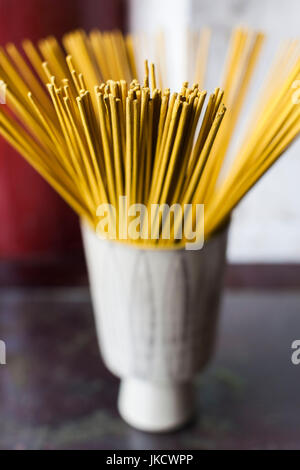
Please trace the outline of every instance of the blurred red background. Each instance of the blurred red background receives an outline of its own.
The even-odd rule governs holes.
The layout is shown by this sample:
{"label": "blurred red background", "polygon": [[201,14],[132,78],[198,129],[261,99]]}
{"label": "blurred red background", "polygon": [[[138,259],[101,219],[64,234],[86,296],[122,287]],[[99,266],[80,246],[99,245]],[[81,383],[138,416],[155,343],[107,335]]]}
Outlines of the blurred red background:
{"label": "blurred red background", "polygon": [[[0,258],[23,258],[35,255],[65,253],[81,249],[79,225],[77,217],[61,199],[23,159],[0,137]],[[126,0],[53,0],[0,0],[0,45],[4,46],[8,42],[13,42],[19,44],[22,39],[28,38],[34,41],[51,34],[59,38],[66,32],[75,28],[81,27],[88,30],[94,27],[105,29],[118,28],[123,29],[125,16]]]}

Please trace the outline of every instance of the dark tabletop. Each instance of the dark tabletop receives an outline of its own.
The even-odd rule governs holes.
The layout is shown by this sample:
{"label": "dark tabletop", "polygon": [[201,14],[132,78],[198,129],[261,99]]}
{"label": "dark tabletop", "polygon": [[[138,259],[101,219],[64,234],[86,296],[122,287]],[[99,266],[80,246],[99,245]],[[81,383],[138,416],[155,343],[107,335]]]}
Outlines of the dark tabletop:
{"label": "dark tabletop", "polygon": [[300,367],[291,363],[291,343],[300,337],[300,291],[267,291],[227,290],[223,302],[218,344],[215,358],[207,369],[197,380],[198,412],[197,419],[181,431],[164,435],[145,434],[132,429],[121,420],[116,409],[118,382],[105,368],[99,355],[89,294],[86,287],[72,288],[1,288],[0,293],[0,338],[7,343],[7,364],[0,367],[0,449],[7,449],[220,449],[300,449]]}

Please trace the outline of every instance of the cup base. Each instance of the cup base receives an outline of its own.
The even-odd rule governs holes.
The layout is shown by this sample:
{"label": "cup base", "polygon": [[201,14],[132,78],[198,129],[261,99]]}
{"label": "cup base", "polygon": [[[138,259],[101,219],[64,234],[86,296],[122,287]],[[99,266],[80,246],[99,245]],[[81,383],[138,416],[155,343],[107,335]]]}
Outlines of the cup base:
{"label": "cup base", "polygon": [[191,420],[195,412],[195,400],[194,387],[193,383],[173,384],[161,384],[153,383],[134,378],[126,378],[121,381],[118,402],[118,407],[121,417],[130,425],[139,430],[149,432],[166,432],[178,429]]}

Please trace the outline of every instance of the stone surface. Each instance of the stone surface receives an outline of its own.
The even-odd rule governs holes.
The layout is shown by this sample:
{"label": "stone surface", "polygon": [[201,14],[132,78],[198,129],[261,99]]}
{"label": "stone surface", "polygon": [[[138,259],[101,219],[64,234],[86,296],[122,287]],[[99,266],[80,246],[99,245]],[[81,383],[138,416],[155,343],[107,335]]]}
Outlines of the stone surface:
{"label": "stone surface", "polygon": [[56,289],[2,289],[0,293],[0,338],[7,343],[7,365],[0,367],[0,449],[296,449],[300,449],[299,410],[300,367],[291,364],[291,342],[300,338],[299,306],[300,291],[263,292],[238,290],[226,292],[223,304],[219,339],[215,358],[206,371],[197,379],[198,411],[197,420],[179,432],[160,436],[141,433],[129,427],[119,418],[116,408],[118,382],[105,368],[99,355],[89,294],[86,288]]}

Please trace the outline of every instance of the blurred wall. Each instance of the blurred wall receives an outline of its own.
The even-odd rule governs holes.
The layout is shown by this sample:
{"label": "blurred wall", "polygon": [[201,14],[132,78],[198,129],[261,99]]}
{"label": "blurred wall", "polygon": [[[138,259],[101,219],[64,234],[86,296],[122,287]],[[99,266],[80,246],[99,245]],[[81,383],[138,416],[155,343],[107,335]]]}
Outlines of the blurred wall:
{"label": "blurred wall", "polygon": [[[81,250],[81,243],[78,219],[74,213],[38,174],[1,138],[0,143],[0,258],[11,258],[30,257],[35,255],[64,254],[71,250]],[[54,35],[59,38],[66,32],[79,27],[87,29],[98,27],[103,29],[122,28],[125,22],[126,0],[47,0],[0,0],[0,45],[3,46],[10,41],[19,44],[25,37],[34,41],[49,35]]]}
{"label": "blurred wall", "polygon": [[186,29],[189,22],[190,10],[190,0],[129,0],[130,6],[128,15],[129,21],[129,29],[141,35],[139,42],[139,47],[142,51],[140,55],[141,62],[146,58],[152,61],[156,61],[156,56],[157,52],[162,53],[162,51],[153,50],[149,45],[150,41],[146,41],[145,35],[162,31],[166,34],[166,40],[168,48],[166,57],[168,73],[167,76],[167,86],[174,89],[179,87],[185,79],[186,62],[185,58],[186,34]]}
{"label": "blurred wall", "polygon": [[[163,28],[174,41],[168,41],[168,61],[172,71],[169,75],[171,86],[175,86],[187,76],[186,56],[184,52],[186,38],[185,34],[188,28],[197,30],[204,26],[212,26],[213,34],[210,52],[209,69],[206,86],[210,90],[217,85],[221,73],[231,28],[236,25],[243,25],[266,31],[268,35],[268,41],[265,47],[254,79],[233,146],[238,145],[238,138],[243,135],[244,127],[255,97],[281,39],[300,37],[300,0],[224,0],[131,0],[130,25],[134,31],[154,31],[158,28]],[[229,246],[229,260],[235,262],[300,262],[300,190],[299,181],[300,169],[300,140],[292,147],[249,194],[235,211]]]}

